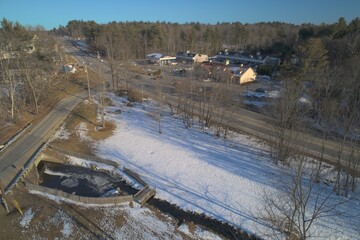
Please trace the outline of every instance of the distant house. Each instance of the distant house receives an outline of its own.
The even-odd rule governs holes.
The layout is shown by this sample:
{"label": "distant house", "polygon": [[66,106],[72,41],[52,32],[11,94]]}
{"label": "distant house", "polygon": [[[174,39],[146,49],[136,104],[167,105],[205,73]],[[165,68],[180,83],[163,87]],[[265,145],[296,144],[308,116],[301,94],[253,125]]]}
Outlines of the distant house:
{"label": "distant house", "polygon": [[281,58],[272,57],[268,56],[264,58],[259,54],[255,57],[251,55],[247,54],[243,52],[234,52],[228,51],[227,49],[225,50],[220,52],[216,57],[217,61],[225,63],[225,65],[234,64],[240,64],[251,65],[251,66],[267,64],[274,66],[279,65],[281,60],[279,59]]}
{"label": "distant house", "polygon": [[150,62],[151,63],[155,64],[159,64],[160,66],[165,65],[171,64],[172,61],[173,63],[176,59],[176,57],[166,56],[165,54],[157,53],[154,53],[146,55],[146,60]]}
{"label": "distant house", "polygon": [[253,68],[249,67],[233,67],[227,69],[232,72],[235,77],[238,77],[239,81],[239,84],[242,84],[252,82],[256,80],[256,73]]}
{"label": "distant house", "polygon": [[189,51],[185,52],[178,52],[176,55],[176,60],[179,61],[184,61],[190,63],[199,63],[208,62],[209,60],[208,55],[195,53],[192,53]]}
{"label": "distant house", "polygon": [[35,45],[36,41],[39,39],[36,33],[30,41],[25,41],[19,42],[15,44],[11,43],[4,47],[5,50],[0,50],[0,59],[7,59],[14,58],[18,58],[24,53],[28,54],[32,54],[36,50]]}
{"label": "distant house", "polygon": [[240,76],[239,83],[242,84],[255,81],[256,79],[256,72],[252,69],[254,68],[248,67],[250,68],[244,69],[240,72]]}
{"label": "distant house", "polygon": [[264,60],[260,58],[261,57],[255,58],[251,55],[244,53],[243,51],[239,52],[235,52],[229,51],[226,49],[223,51],[219,52],[219,53],[216,57],[219,62],[222,62],[226,64],[224,65],[235,64],[254,64],[252,65],[259,64],[263,64]]}

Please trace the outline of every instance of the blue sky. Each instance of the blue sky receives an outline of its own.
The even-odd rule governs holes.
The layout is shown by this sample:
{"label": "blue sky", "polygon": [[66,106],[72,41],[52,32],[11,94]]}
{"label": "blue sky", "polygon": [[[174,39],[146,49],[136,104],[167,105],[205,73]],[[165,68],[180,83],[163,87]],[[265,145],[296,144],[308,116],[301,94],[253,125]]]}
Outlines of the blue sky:
{"label": "blue sky", "polygon": [[29,0],[0,0],[0,15],[1,19],[4,17],[12,21],[17,21],[24,25],[41,25],[48,29],[62,25],[66,25],[69,20],[93,20],[99,23],[107,23],[111,21],[160,21],[184,23],[189,22],[213,23],[220,22],[232,22],[239,21],[243,23],[251,23],[265,21],[278,21],[298,24],[305,23],[333,23],[337,21],[339,17],[344,17],[348,21],[360,16],[360,0],[245,0],[139,0],[135,1],[125,0]]}

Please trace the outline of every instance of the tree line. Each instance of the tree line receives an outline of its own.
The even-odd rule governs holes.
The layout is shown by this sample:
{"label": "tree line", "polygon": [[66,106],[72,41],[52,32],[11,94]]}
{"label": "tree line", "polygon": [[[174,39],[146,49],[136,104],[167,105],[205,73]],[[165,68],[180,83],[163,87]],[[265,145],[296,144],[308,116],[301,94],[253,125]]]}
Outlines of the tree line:
{"label": "tree line", "polygon": [[[264,22],[252,24],[243,24],[239,22],[228,22],[213,24],[202,24],[198,22],[194,22],[182,24],[165,22],[111,22],[107,24],[99,24],[93,21],[72,20],[68,22],[67,26],[61,26],[52,30],[60,34],[65,34],[77,38],[85,38],[96,47],[101,48],[106,55],[103,36],[107,34],[107,38],[117,38],[118,42],[126,51],[118,56],[119,59],[124,58],[139,59],[152,52],[161,52],[169,54],[173,54],[176,52],[189,50],[210,55],[213,55],[223,48],[227,48],[235,50],[245,50],[252,53],[259,51],[266,53],[276,54],[284,57],[294,52],[298,44],[310,38],[320,38],[330,40],[331,44],[327,49],[333,49],[331,55],[336,56],[337,49],[344,47],[345,43],[353,42],[359,30],[359,17],[347,23],[344,18],[340,18],[335,24],[323,24],[319,25],[309,24],[296,25],[280,22]],[[341,55],[346,54],[346,51],[339,51]]]}
{"label": "tree line", "polygon": [[0,124],[7,122],[16,122],[26,115],[35,115],[40,111],[40,106],[48,102],[46,92],[50,85],[55,69],[55,40],[45,31],[41,27],[31,28],[26,28],[17,22],[11,22],[4,18],[0,24],[0,74]]}

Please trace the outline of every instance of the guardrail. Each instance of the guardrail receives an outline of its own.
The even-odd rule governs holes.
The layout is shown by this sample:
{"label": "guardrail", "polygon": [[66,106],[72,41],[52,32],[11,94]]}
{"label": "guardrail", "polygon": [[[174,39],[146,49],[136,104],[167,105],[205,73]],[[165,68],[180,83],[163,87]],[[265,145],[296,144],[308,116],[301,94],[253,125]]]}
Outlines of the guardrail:
{"label": "guardrail", "polygon": [[2,145],[0,145],[0,154],[3,151],[14,142],[29,128],[33,125],[30,123],[28,124],[22,129],[21,129],[5,143]]}
{"label": "guardrail", "polygon": [[95,198],[97,197],[87,197],[71,194],[58,190],[42,186],[26,183],[26,188],[31,191],[31,190],[40,192],[67,199],[73,201],[85,204],[98,204],[96,205],[112,204],[117,205],[115,204],[129,203],[129,202],[133,201],[133,195],[121,196],[103,198],[101,197]]}
{"label": "guardrail", "polygon": [[4,190],[6,194],[12,189],[23,176],[23,175],[27,173],[31,170],[32,164],[39,154],[43,149],[45,147],[45,143],[42,143],[41,145],[35,152],[28,160],[19,171],[16,175],[5,188]]}

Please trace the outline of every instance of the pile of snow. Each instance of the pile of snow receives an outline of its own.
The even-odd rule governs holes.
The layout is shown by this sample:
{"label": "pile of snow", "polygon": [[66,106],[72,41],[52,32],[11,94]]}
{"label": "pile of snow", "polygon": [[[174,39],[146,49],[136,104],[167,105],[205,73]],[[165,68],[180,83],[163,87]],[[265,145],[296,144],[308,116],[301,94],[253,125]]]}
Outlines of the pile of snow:
{"label": "pile of snow", "polygon": [[45,168],[44,173],[50,175],[64,177],[72,177],[70,176],[72,175],[68,174],[62,172],[54,171],[48,168]]}
{"label": "pile of snow", "polygon": [[67,64],[63,66],[62,71],[66,73],[75,73],[76,71],[76,69],[74,65],[70,64]]}
{"label": "pile of snow", "polygon": [[96,166],[97,169],[106,170],[104,171],[112,172],[115,170],[116,172],[116,168],[112,166],[106,164],[83,159],[71,156],[68,156],[68,162],[72,165],[80,166],[83,167],[92,168],[92,166]]}
{"label": "pile of snow", "polygon": [[[250,233],[257,234],[269,231],[267,225],[259,221],[255,216],[259,208],[263,206],[262,196],[264,192],[277,195],[281,185],[277,180],[280,169],[270,161],[268,147],[245,135],[237,134],[235,138],[226,140],[215,138],[196,127],[189,129],[185,128],[182,120],[173,116],[163,109],[163,115],[161,119],[162,135],[158,131],[158,121],[152,117],[158,110],[155,103],[150,101],[142,105],[136,104],[132,108],[126,106],[124,99],[111,95],[112,102],[123,111],[121,115],[107,114],[107,118],[117,124],[117,129],[113,136],[98,144],[98,153],[101,157],[114,160],[140,174],[149,185],[156,188],[158,198],[166,200],[179,206],[184,209],[206,214],[215,218],[232,224]],[[332,219],[328,218],[321,220],[315,225],[313,234],[333,238],[353,238],[358,235],[356,226],[360,225],[360,218],[351,218],[341,215]],[[342,205],[342,211],[360,212],[360,206],[357,199]]]}
{"label": "pile of snow", "polygon": [[88,140],[87,135],[88,129],[86,123],[83,122],[81,123],[77,126],[75,130],[76,130],[76,134],[82,141],[86,141]]}
{"label": "pile of snow", "polygon": [[112,189],[108,191],[101,196],[102,197],[110,197],[119,195],[121,193],[116,189]]}
{"label": "pile of snow", "polygon": [[62,227],[61,232],[64,238],[67,239],[72,235],[73,230],[74,226],[74,222],[70,216],[63,211],[62,210],[58,210],[55,215],[50,220],[51,223],[55,226],[57,226],[61,224],[63,225],[63,229]]}
{"label": "pile of snow", "polygon": [[95,166],[97,170],[98,169],[107,171],[110,173],[115,173],[119,175],[127,184],[135,189],[139,190],[143,188],[145,186],[143,186],[138,182],[130,176],[127,174],[121,169],[115,168],[117,167],[110,166],[106,164],[78,158],[72,156],[68,156],[69,158],[69,162],[70,164],[84,167],[92,168],[90,167]]}
{"label": "pile of snow", "polygon": [[67,178],[61,182],[61,185],[69,188],[77,187],[79,184],[79,182],[77,178],[71,177],[69,178]]}
{"label": "pile of snow", "polygon": [[30,209],[29,207],[29,209],[25,211],[21,219],[20,224],[24,229],[25,227],[25,229],[29,227],[29,225],[35,214],[34,210],[33,212],[31,207]]}
{"label": "pile of snow", "polygon": [[69,139],[70,135],[70,134],[66,129],[66,124],[63,124],[60,128],[51,139],[54,139],[65,140]]}
{"label": "pile of snow", "polygon": [[214,240],[221,240],[221,238],[213,233],[212,233],[197,226],[195,226],[195,228],[194,233],[191,233],[187,224],[181,224],[178,229],[180,231],[189,236],[192,236],[196,238],[197,239]]}
{"label": "pile of snow", "polygon": [[121,209],[127,214],[123,215],[126,219],[126,224],[120,227],[116,227],[114,219],[119,215],[119,212],[113,210],[109,211],[105,210],[106,216],[101,223],[104,229],[113,235],[115,239],[130,239],[128,240],[137,239],[183,239],[179,234],[175,232],[175,227],[172,223],[170,219],[166,221],[160,219],[152,212],[146,208],[142,208],[137,205],[133,208],[125,207]]}

